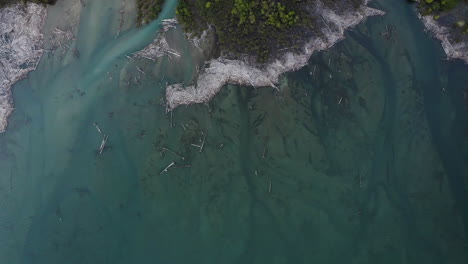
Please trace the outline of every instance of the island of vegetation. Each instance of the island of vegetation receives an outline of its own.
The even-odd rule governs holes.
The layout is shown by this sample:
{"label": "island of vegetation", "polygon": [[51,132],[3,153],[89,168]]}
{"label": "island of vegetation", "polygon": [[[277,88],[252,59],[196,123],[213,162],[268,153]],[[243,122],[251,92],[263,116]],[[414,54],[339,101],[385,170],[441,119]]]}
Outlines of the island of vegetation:
{"label": "island of vegetation", "polygon": [[[225,84],[236,84],[257,87],[273,87],[279,90],[278,85],[280,76],[286,72],[297,70],[305,66],[314,52],[328,49],[343,38],[345,30],[355,26],[370,16],[383,15],[384,12],[367,6],[368,0],[180,0],[176,9],[177,23],[182,26],[187,34],[188,40],[203,51],[205,63],[198,66],[192,82],[186,85],[181,83],[166,86],[166,105],[169,111],[181,105],[209,102]],[[144,49],[146,57],[157,57],[161,55],[161,49],[157,43],[164,43],[164,33],[160,33],[157,40]],[[199,46],[200,42],[212,44]]]}
{"label": "island of vegetation", "polygon": [[[218,55],[223,55],[230,58],[242,58],[246,55],[260,63],[265,63],[277,58],[286,51],[290,52],[299,51],[303,46],[304,42],[314,35],[320,34],[320,17],[311,15],[311,9],[315,8],[318,3],[338,13],[351,12],[368,2],[363,0],[324,0],[320,1],[310,0],[180,0],[177,7],[176,13],[178,21],[184,28],[187,33],[198,36],[210,26],[214,29],[217,40]],[[468,42],[468,0],[408,0],[417,3],[419,11],[427,27],[437,36],[443,31],[447,37],[447,41],[455,45]],[[156,18],[161,11],[165,0],[137,0],[138,15],[137,20],[138,25],[146,24]],[[460,54],[452,56],[460,58]],[[454,52],[448,52],[449,56]],[[435,28],[439,28],[436,33]]]}
{"label": "island of vegetation", "polygon": [[[310,36],[319,32],[319,17],[311,16],[311,11],[318,2],[313,0],[180,0],[176,12],[178,21],[184,28],[186,32],[195,35],[199,35],[210,26],[215,29],[219,51],[233,58],[238,58],[244,55],[248,55],[256,58],[257,62],[263,63],[276,56],[279,52],[287,50],[292,51],[301,49]],[[158,16],[165,0],[137,0],[138,6],[138,24],[147,23]],[[364,0],[324,0],[320,3],[331,9],[341,12],[345,11],[349,12],[358,8],[363,4]]]}

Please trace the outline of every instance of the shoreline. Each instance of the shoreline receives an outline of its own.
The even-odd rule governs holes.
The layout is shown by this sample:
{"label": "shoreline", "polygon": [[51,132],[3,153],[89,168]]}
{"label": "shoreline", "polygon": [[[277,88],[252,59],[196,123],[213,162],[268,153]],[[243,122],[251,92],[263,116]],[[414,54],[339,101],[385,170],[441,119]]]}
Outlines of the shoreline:
{"label": "shoreline", "polygon": [[307,65],[309,59],[315,51],[321,51],[330,48],[336,43],[344,38],[344,31],[355,26],[363,21],[370,16],[384,15],[384,12],[367,6],[368,1],[365,1],[363,5],[356,11],[340,15],[328,8],[325,8],[321,2],[317,2],[315,9],[317,13],[321,16],[325,24],[322,28],[323,37],[312,37],[304,46],[301,53],[293,53],[289,52],[284,54],[274,61],[266,64],[249,63],[249,57],[244,60],[236,60],[228,59],[222,56],[216,59],[211,59],[205,63],[210,65],[201,71],[193,85],[185,86],[181,83],[170,85],[166,88],[166,94],[167,110],[170,111],[181,105],[188,105],[198,103],[205,103],[211,100],[221,89],[224,85],[228,84],[249,85],[255,87],[262,87],[266,86],[275,88],[280,76],[285,73],[299,69]]}
{"label": "shoreline", "polygon": [[0,40],[0,53],[3,57],[0,57],[0,133],[4,132],[8,124],[8,118],[14,110],[14,104],[11,90],[13,85],[20,80],[26,78],[28,73],[36,68],[44,52],[44,36],[42,31],[47,15],[47,9],[45,6],[33,3],[29,3],[25,6],[20,4],[11,5],[0,10],[0,35],[3,36]]}
{"label": "shoreline", "polygon": [[432,16],[428,15],[429,16],[423,16],[418,13],[418,17],[423,23],[425,27],[430,33],[434,38],[438,39],[441,43],[442,47],[446,54],[448,58],[455,59],[459,59],[463,60],[468,65],[468,46],[467,42],[453,43],[450,40],[450,29],[444,26],[438,24],[436,20]]}
{"label": "shoreline", "polygon": [[[314,8],[316,14],[321,16],[323,23],[321,30],[321,35],[310,38],[299,53],[288,52],[271,62],[264,64],[260,64],[247,55],[243,60],[230,59],[225,56],[205,61],[205,67],[200,70],[194,82],[190,85],[179,83],[173,84],[166,87],[166,106],[168,111],[175,110],[178,106],[209,102],[226,84],[243,85],[258,87],[272,87],[276,89],[281,75],[287,72],[298,70],[306,65],[314,52],[328,49],[344,38],[345,30],[352,28],[364,21],[366,17],[384,15],[384,12],[367,6],[369,1],[365,1],[361,7],[355,11],[339,14],[331,9],[324,6],[321,2],[317,2]],[[4,55],[0,59],[0,133],[4,132],[8,124],[8,118],[14,110],[14,104],[11,90],[13,85],[20,80],[27,77],[28,73],[36,68],[44,52],[45,39],[43,33],[43,29],[47,15],[47,7],[32,2],[26,5],[16,4],[0,9],[0,35],[7,36],[0,39],[0,54]],[[433,36],[441,41],[442,46],[448,57],[461,59],[468,64],[468,44],[464,42],[453,44],[450,40],[450,29],[441,25],[430,16],[422,16],[418,14],[425,27]],[[133,54],[136,57],[149,59],[153,61],[162,56],[181,56],[168,46],[162,33],[153,42],[144,49]],[[199,48],[210,28],[200,37],[187,37],[188,41]],[[178,22],[174,19],[167,19],[163,24],[163,32],[175,27]]]}

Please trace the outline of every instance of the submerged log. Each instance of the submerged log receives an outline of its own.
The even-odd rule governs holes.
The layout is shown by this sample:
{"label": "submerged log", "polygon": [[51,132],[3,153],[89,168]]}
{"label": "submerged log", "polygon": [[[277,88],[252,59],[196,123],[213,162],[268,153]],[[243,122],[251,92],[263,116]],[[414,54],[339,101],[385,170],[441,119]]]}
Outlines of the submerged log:
{"label": "submerged log", "polygon": [[173,111],[170,111],[171,116],[171,120],[170,127],[173,128]]}
{"label": "submerged log", "polygon": [[268,136],[265,141],[265,143],[262,155],[262,159],[264,159],[266,157],[266,153],[268,141],[268,139],[269,141]]}
{"label": "submerged log", "polygon": [[145,75],[146,74],[143,70],[142,68],[137,66],[136,68],[137,70],[138,71],[143,74]]}
{"label": "submerged log", "polygon": [[99,149],[99,154],[103,154],[102,153],[106,145],[108,138],[108,136],[106,135],[104,135]]}
{"label": "submerged log", "polygon": [[205,140],[207,135],[207,131],[205,134],[204,132],[204,136],[201,147],[200,146],[200,151],[198,152],[202,152],[205,142]]}
{"label": "submerged log", "polygon": [[191,164],[188,164],[184,165],[174,166],[171,168],[175,169],[178,168],[190,168],[191,166]]}
{"label": "submerged log", "polygon": [[124,21],[124,10],[122,9],[119,11],[120,15],[120,20],[117,34],[116,38],[117,37],[120,35],[123,25]]}
{"label": "submerged log", "polygon": [[102,135],[103,135],[103,132],[102,131],[96,122],[92,124],[96,127],[96,128],[98,132]]}
{"label": "submerged log", "polygon": [[165,147],[163,147],[162,150],[162,152],[167,151],[179,157],[183,160],[186,160],[184,159],[186,158],[181,155]]}

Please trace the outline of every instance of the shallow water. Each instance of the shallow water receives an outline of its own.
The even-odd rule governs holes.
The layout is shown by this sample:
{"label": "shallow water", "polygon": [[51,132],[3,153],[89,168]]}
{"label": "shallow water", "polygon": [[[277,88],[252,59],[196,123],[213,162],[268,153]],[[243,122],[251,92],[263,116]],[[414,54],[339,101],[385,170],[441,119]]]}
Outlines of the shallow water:
{"label": "shallow water", "polygon": [[[161,104],[166,83],[186,81],[192,73],[194,60],[187,51],[181,60],[130,61],[124,56],[143,47],[155,38],[160,20],[140,29],[130,29],[115,37],[119,7],[110,0],[88,2],[82,12],[76,44],[80,57],[54,55],[44,56],[37,70],[14,87],[15,110],[6,133],[0,135],[0,207],[0,260],[4,263],[391,263],[465,263],[468,259],[468,209],[466,192],[468,176],[467,104],[462,95],[468,81],[468,67],[459,62],[446,62],[439,43],[425,34],[420,23],[404,1],[376,1],[373,5],[387,12],[386,16],[372,18],[347,34],[346,39],[328,51],[315,54],[305,69],[284,75],[279,95],[271,88],[256,89],[229,85],[208,105],[195,105],[175,110],[172,117]],[[109,136],[108,148],[100,156],[97,152],[101,139],[94,122]],[[161,18],[172,16],[175,4],[172,0]],[[394,27],[390,40],[381,35],[387,25]],[[202,153],[190,143],[199,144],[207,135]],[[178,167],[160,174],[173,160]],[[147,74],[139,74],[136,65],[143,67]],[[181,50],[188,50],[186,43],[178,43]],[[139,81],[125,85],[134,75]],[[164,147],[177,153],[162,151]]]}

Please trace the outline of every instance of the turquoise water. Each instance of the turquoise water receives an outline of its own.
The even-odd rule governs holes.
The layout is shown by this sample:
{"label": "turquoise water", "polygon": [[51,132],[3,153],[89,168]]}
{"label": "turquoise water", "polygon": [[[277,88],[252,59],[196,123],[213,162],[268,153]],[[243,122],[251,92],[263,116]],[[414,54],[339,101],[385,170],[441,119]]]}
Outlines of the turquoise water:
{"label": "turquoise water", "polygon": [[[118,23],[119,9],[109,0],[88,2],[82,13],[76,45],[81,57],[44,56],[37,70],[14,87],[15,110],[6,133],[0,135],[0,261],[6,263],[466,263],[468,259],[468,208],[466,191],[468,178],[467,104],[462,95],[468,81],[468,67],[459,62],[446,62],[439,43],[425,34],[422,26],[404,1],[375,1],[373,5],[387,12],[386,16],[372,18],[346,34],[346,39],[328,51],[315,54],[305,68],[283,76],[280,94],[269,88],[256,89],[229,85],[208,105],[196,105],[175,109],[172,118],[161,104],[166,84],[188,80],[195,64],[186,43],[178,43],[185,52],[181,60],[130,61],[124,56],[143,47],[155,38],[160,20],[143,28],[126,31],[116,38],[111,26]],[[108,148],[98,156],[101,137],[93,126],[95,121],[109,137]],[[167,5],[161,18],[173,15],[175,4],[174,0]],[[388,24],[394,29],[389,40],[381,35]],[[181,166],[160,174],[172,161]],[[198,144],[206,136],[203,152],[189,144]],[[138,77],[139,83],[124,84],[134,76]],[[140,75],[135,66],[143,67],[148,74]]]}

